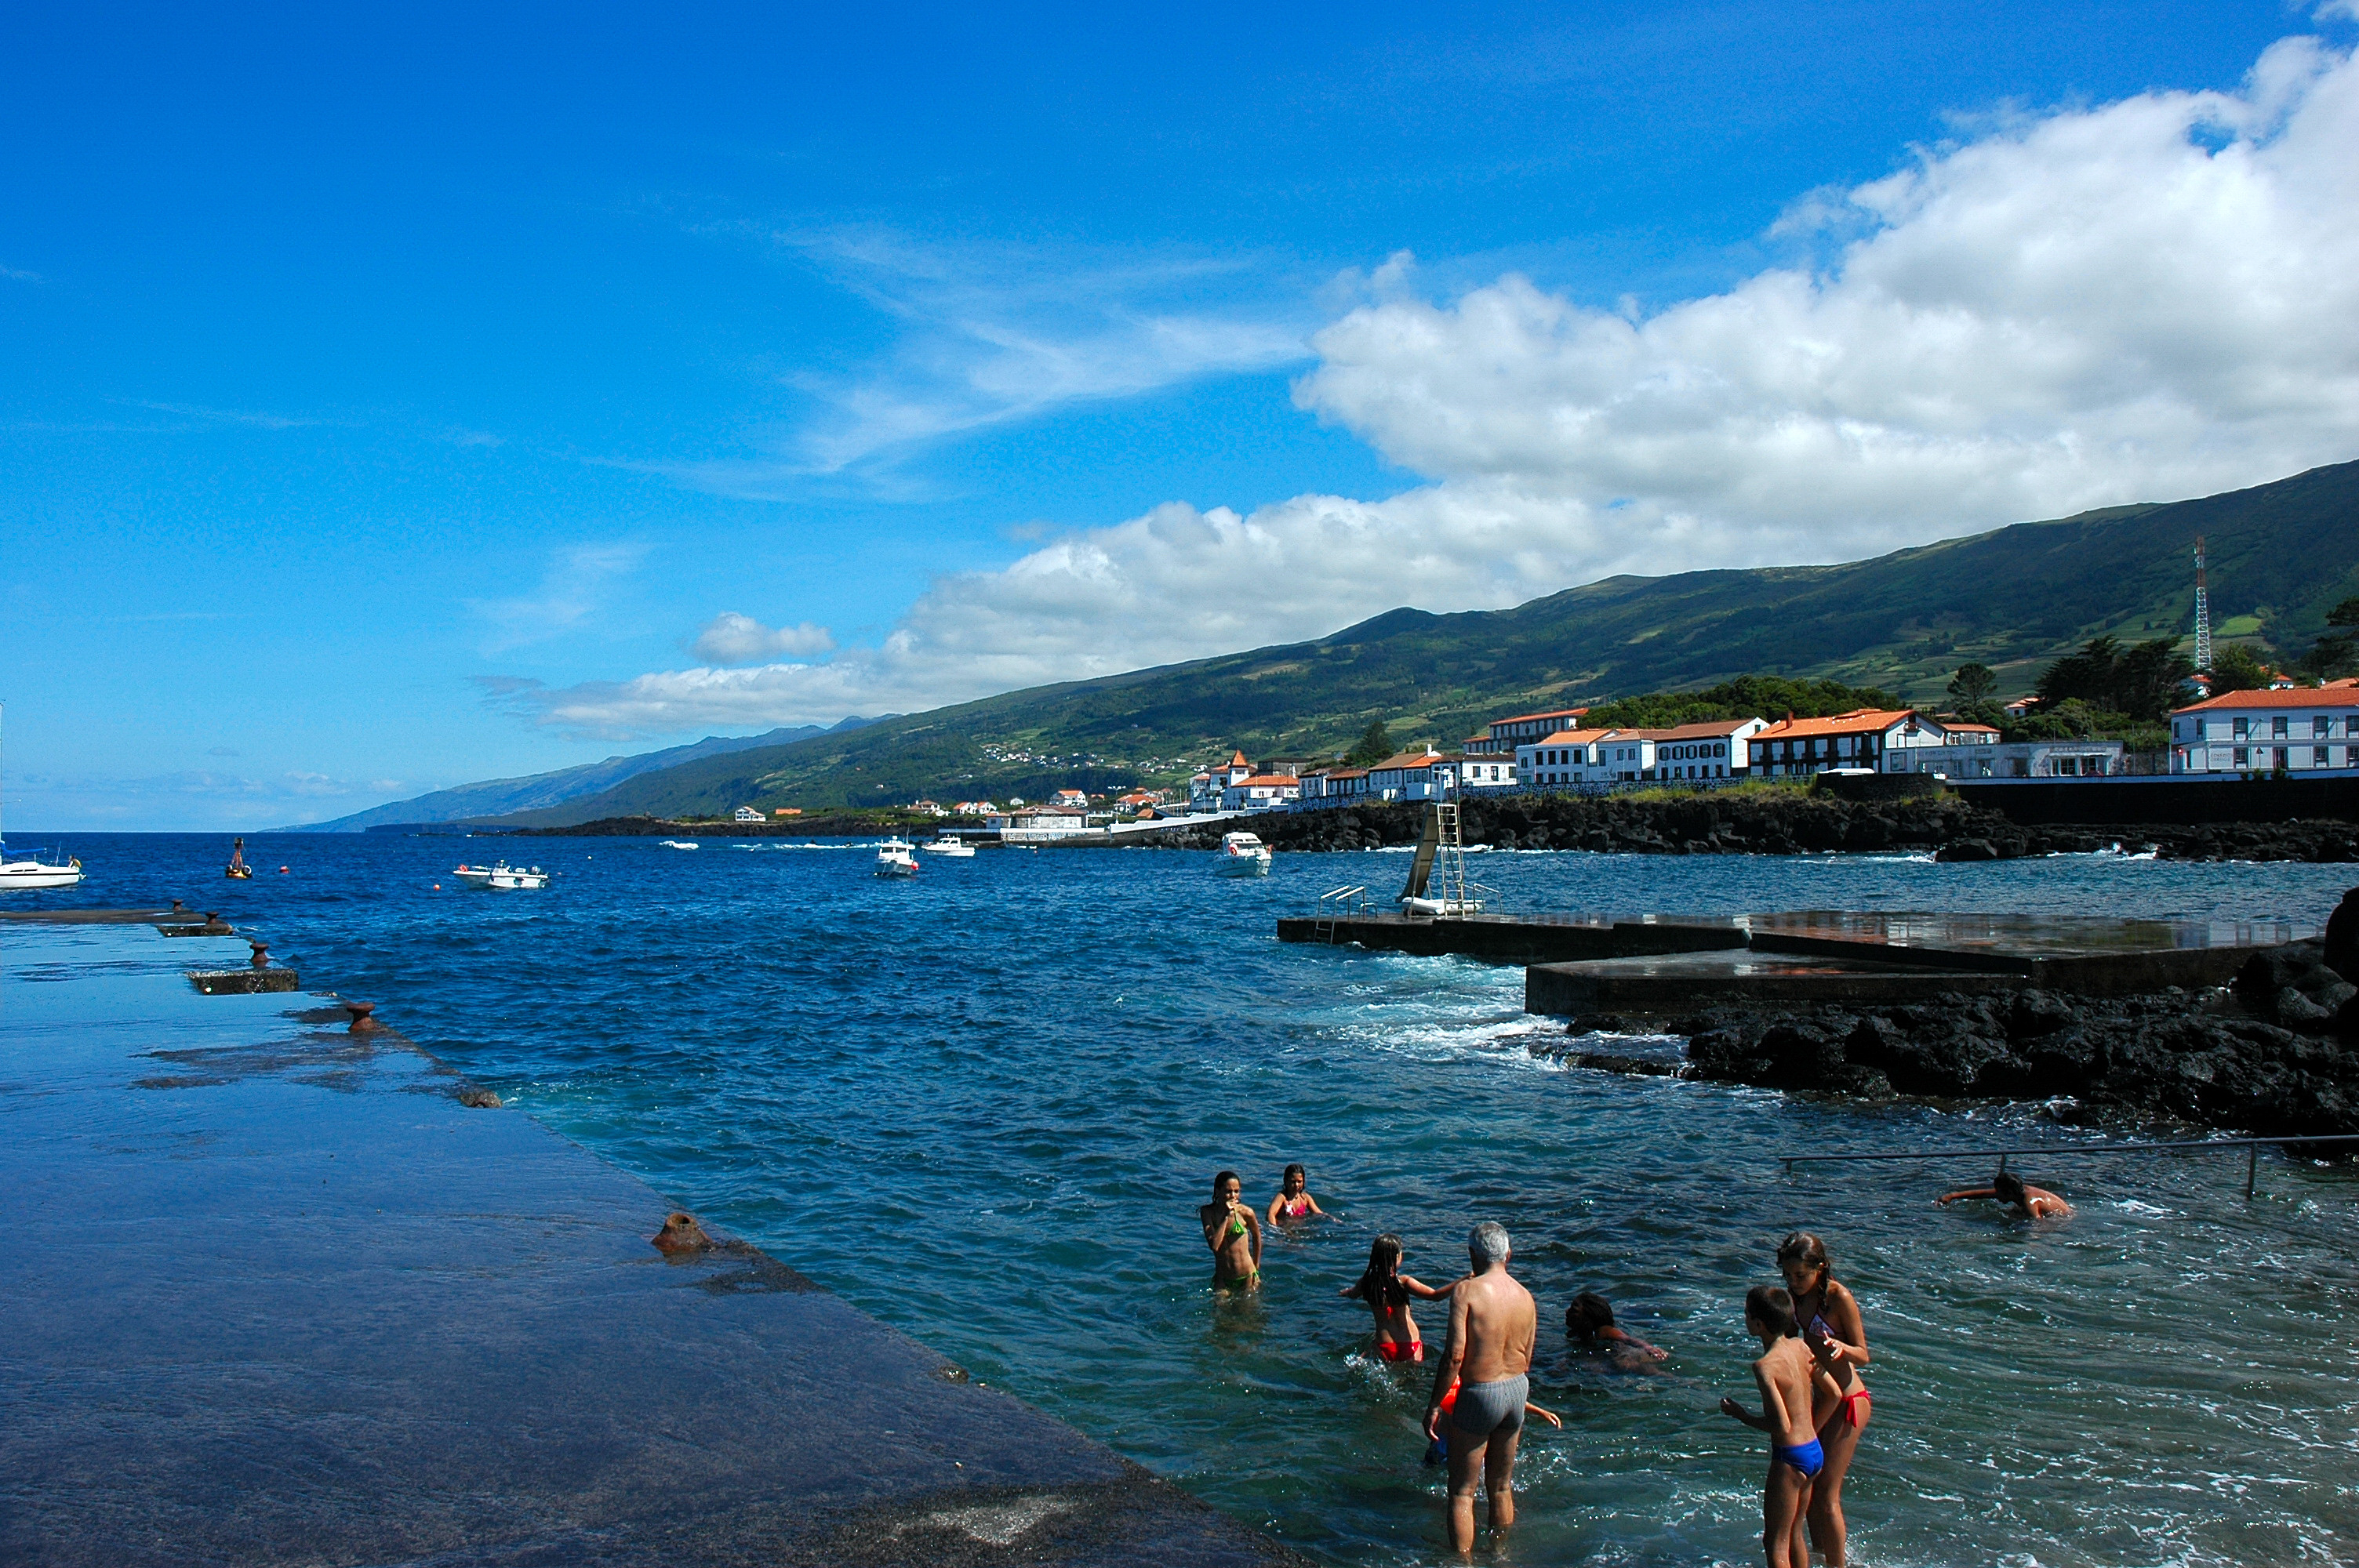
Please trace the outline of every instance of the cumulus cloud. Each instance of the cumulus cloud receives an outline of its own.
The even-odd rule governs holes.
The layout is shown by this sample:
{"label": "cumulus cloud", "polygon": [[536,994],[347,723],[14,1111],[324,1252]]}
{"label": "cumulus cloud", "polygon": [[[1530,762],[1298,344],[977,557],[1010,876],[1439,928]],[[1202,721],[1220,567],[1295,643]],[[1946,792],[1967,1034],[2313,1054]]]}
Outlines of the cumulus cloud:
{"label": "cumulus cloud", "polygon": [[724,611],[704,625],[690,650],[694,656],[711,665],[728,666],[751,664],[782,655],[808,655],[833,651],[836,644],[828,628],[806,622],[791,627],[768,628],[751,617],[734,611]]}
{"label": "cumulus cloud", "polygon": [[1843,558],[2096,505],[2209,494],[2359,454],[2359,71],[2349,54],[2299,37],[2268,49],[2237,92],[2152,92],[2103,106],[1997,116],[1877,182],[1800,198],[1780,226],[1818,257],[1658,311],[1593,308],[1511,275],[1445,302],[1418,297],[1403,259],[1365,282],[1371,297],[1313,337],[1319,362],[1296,384],[1299,406],[1353,432],[1430,482],[1380,502],[1304,495],[1245,515],[1178,504],[1041,546],[1003,570],[937,579],[878,648],[750,668],[667,672],[516,697],[537,719],[597,733],[663,732],[710,724],[825,721],[849,712],[918,708],[1012,687],[1319,634],[1404,602],[1436,611],[1501,606],[1610,574]]}

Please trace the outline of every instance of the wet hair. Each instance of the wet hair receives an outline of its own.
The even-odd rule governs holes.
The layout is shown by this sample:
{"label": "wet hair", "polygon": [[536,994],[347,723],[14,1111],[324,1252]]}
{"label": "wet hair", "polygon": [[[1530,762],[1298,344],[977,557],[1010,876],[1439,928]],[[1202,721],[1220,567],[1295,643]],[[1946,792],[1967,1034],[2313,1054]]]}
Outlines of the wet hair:
{"label": "wet hair", "polygon": [[1779,1243],[1775,1259],[1781,1271],[1791,1264],[1799,1263],[1820,1273],[1823,1280],[1832,1280],[1832,1268],[1828,1253],[1821,1238],[1813,1233],[1794,1230]]}
{"label": "wet hair", "polygon": [[2023,1182],[2013,1173],[2002,1171],[1994,1177],[1992,1184],[1995,1195],[2004,1203],[2027,1206],[2027,1197]]}
{"label": "wet hair", "polygon": [[1574,1296],[1567,1308],[1565,1318],[1567,1331],[1593,1338],[1603,1328],[1614,1325],[1611,1305],[1600,1295],[1584,1292]]}
{"label": "wet hair", "polygon": [[1397,1274],[1406,1249],[1400,1238],[1395,1233],[1381,1233],[1372,1242],[1367,1267],[1352,1292],[1361,1300],[1391,1308],[1406,1305],[1410,1294]]}
{"label": "wet hair", "polygon": [[1285,1165],[1281,1182],[1299,1176],[1304,1177],[1307,1186],[1307,1172],[1305,1166],[1298,1162]]}
{"label": "wet hair", "polygon": [[1510,1255],[1509,1237],[1506,1229],[1495,1222],[1484,1222],[1474,1227],[1470,1235],[1469,1247],[1473,1255],[1486,1265],[1503,1260]]}
{"label": "wet hair", "polygon": [[1227,1184],[1233,1181],[1239,1182],[1242,1187],[1241,1179],[1234,1171],[1223,1170],[1216,1173],[1212,1181],[1213,1191],[1216,1197],[1220,1195],[1221,1189]]}
{"label": "wet hair", "polygon": [[1777,1337],[1793,1337],[1799,1335],[1792,1297],[1784,1288],[1757,1285],[1749,1291],[1745,1299],[1747,1321],[1756,1322],[1773,1330]]}

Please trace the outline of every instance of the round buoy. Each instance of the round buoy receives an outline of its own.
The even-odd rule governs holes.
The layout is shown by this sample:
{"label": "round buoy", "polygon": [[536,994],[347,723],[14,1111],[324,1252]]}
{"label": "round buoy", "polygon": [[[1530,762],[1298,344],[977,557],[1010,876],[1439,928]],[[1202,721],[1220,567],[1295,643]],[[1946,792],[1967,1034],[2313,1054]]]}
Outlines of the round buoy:
{"label": "round buoy", "polygon": [[282,865],[278,870],[280,874],[288,874],[288,866]]}
{"label": "round buoy", "polygon": [[441,891],[441,884],[436,883],[432,885],[434,891]]}

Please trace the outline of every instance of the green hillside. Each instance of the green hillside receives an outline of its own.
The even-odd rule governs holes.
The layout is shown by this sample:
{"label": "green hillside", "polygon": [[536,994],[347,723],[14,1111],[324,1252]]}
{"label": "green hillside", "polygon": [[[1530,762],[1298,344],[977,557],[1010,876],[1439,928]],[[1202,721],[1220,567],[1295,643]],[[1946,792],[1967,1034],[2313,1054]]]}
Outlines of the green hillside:
{"label": "green hillside", "polygon": [[1317,641],[1003,695],[779,747],[754,749],[642,774],[596,795],[503,820],[549,827],[619,815],[720,813],[740,804],[811,807],[1019,794],[1037,799],[1053,786],[1173,783],[1236,746],[1257,757],[1331,754],[1349,746],[1373,718],[1385,719],[1397,738],[1456,741],[1498,714],[1713,683],[1749,673],[1834,678],[1936,705],[1954,667],[1971,660],[1998,670],[2004,696],[2027,691],[2046,661],[2099,633],[2133,641],[2191,630],[2193,538],[2207,535],[2214,625],[2238,621],[2288,653],[2308,645],[2333,604],[2359,590],[2359,461],[2206,500],[2118,508],[2006,528],[1844,565],[1612,578],[1503,611],[1440,615],[1402,608]]}

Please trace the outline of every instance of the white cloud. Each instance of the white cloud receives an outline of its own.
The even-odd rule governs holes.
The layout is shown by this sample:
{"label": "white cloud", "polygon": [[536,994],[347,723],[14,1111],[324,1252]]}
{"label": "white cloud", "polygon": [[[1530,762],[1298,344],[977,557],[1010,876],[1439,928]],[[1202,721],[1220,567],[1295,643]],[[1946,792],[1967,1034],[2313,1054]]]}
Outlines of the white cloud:
{"label": "white cloud", "polygon": [[836,644],[828,628],[806,622],[791,627],[770,628],[742,613],[724,611],[704,625],[690,651],[698,658],[715,665],[740,665],[784,655],[808,655],[832,652]]}
{"label": "white cloud", "polygon": [[1241,516],[1177,504],[1044,546],[1003,570],[937,579],[879,648],[747,669],[664,672],[519,697],[539,720],[609,734],[821,721],[1319,634],[1401,603],[1439,611],[1500,606],[1614,573],[1838,559],[2096,505],[2210,494],[2359,454],[2359,72],[2349,54],[2296,38],[2267,50],[2239,92],[2163,92],[2042,115],[2011,112],[1875,183],[1802,198],[1781,226],[1821,244],[1821,265],[1775,269],[1654,315],[1588,308],[1511,275],[1442,304],[1415,297],[1399,257],[1368,283],[1375,297],[1325,328],[1296,399],[1431,481],[1381,502],[1306,495]]}
{"label": "white cloud", "polygon": [[[36,833],[118,830],[198,830],[250,831],[336,816],[399,794],[405,786],[398,779],[350,780],[304,769],[258,776],[193,769],[138,776],[64,775],[30,773],[9,777],[11,814]],[[207,755],[222,755],[225,749],[213,748]]]}
{"label": "white cloud", "polygon": [[1197,255],[1117,254],[1050,246],[936,248],[875,231],[770,235],[775,243],[868,301],[899,326],[895,347],[881,360],[848,375],[795,374],[788,382],[818,406],[813,419],[753,459],[664,465],[658,470],[686,483],[732,495],[770,499],[814,478],[852,472],[874,481],[911,450],[940,438],[1020,420],[1073,403],[1136,395],[1212,374],[1277,368],[1308,360],[1310,319],[1298,300],[1243,302],[1208,308],[1201,297],[1213,283],[1230,297],[1252,283],[1245,262]]}
{"label": "white cloud", "polygon": [[512,598],[469,600],[470,609],[492,623],[496,631],[484,651],[494,654],[543,640],[579,626],[603,607],[613,583],[635,571],[648,551],[645,545],[626,543],[598,543],[567,546],[554,552],[535,592]]}

